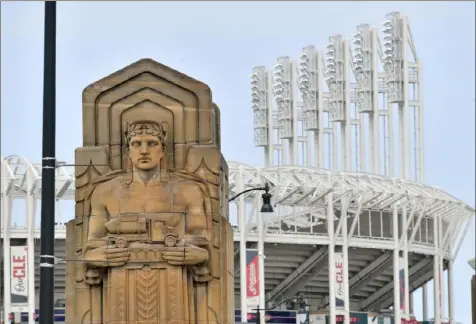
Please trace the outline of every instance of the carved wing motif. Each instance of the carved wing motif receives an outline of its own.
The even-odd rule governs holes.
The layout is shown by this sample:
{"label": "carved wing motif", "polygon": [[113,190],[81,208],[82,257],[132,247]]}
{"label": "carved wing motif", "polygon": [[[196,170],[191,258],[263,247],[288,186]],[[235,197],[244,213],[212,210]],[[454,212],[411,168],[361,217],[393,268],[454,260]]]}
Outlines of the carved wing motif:
{"label": "carved wing motif", "polygon": [[72,225],[68,226],[67,240],[67,248],[68,254],[74,257],[77,262],[74,262],[74,271],[71,267],[70,271],[74,272],[74,280],[68,281],[67,291],[73,292],[71,298],[76,299],[82,299],[82,303],[71,302],[70,304],[76,307],[67,309],[68,313],[66,317],[70,323],[81,323],[89,317],[95,317],[90,300],[94,300],[93,295],[100,294],[99,288],[88,285],[85,281],[86,266],[83,262],[83,253],[88,235],[88,223],[90,212],[90,204],[89,200],[90,194],[94,189],[96,182],[105,174],[110,174],[111,168],[109,167],[107,155],[107,147],[81,147],[76,150],[75,166],[75,219],[71,221]]}

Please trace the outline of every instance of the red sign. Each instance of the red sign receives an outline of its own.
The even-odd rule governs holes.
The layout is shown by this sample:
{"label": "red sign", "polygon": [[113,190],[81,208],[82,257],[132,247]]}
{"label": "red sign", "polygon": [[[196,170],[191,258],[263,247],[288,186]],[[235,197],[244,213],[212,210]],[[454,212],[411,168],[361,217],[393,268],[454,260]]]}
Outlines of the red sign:
{"label": "red sign", "polygon": [[259,283],[258,262],[258,256],[255,256],[247,265],[247,297],[254,297],[259,296]]}

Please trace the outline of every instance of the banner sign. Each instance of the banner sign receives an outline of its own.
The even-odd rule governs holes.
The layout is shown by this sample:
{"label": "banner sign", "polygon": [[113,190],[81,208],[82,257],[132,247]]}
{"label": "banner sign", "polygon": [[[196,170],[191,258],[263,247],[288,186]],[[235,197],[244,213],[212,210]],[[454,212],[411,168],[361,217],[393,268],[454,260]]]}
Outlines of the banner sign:
{"label": "banner sign", "polygon": [[[265,318],[260,323],[279,324],[296,324],[298,323],[296,311],[283,311],[272,310],[266,311]],[[247,323],[256,323],[256,311],[252,312],[249,312],[247,316]],[[235,323],[242,323],[241,318],[241,310],[235,308]]]}
{"label": "banner sign", "polygon": [[[368,322],[368,314],[366,313],[355,313],[351,312],[350,315],[350,323],[367,324]],[[344,316],[342,315],[337,315],[336,318],[336,324],[340,324],[344,323]],[[326,324],[330,324],[330,316],[326,314]]]}
{"label": "banner sign", "polygon": [[27,263],[27,246],[12,246],[10,251],[11,255],[11,269],[10,267],[11,275],[11,300],[12,306],[19,305],[26,305],[28,302],[28,279],[27,272],[28,274]]}
{"label": "banner sign", "polygon": [[259,283],[261,278],[259,278],[259,269],[258,271],[259,264],[258,251],[250,249],[246,251],[246,282],[247,292],[246,290],[247,303],[246,305],[248,313],[252,311],[258,307],[260,294],[259,287]]}
{"label": "banner sign", "polygon": [[405,309],[405,303],[406,299],[405,290],[405,262],[404,258],[400,257],[399,260],[399,276],[400,296],[400,310],[404,311]]}
{"label": "banner sign", "polygon": [[335,253],[335,262],[334,260],[335,268],[335,303],[337,308],[344,308],[345,304],[344,297],[344,280],[347,280],[344,276],[343,261],[343,254],[341,253]]}

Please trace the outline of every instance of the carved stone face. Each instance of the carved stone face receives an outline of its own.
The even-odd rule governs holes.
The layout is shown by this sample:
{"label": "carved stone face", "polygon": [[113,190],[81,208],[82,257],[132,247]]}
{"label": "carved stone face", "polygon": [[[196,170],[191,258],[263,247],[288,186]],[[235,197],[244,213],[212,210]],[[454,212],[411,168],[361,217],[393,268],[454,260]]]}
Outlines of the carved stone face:
{"label": "carved stone face", "polygon": [[129,156],[131,160],[134,167],[141,170],[150,170],[159,167],[161,161],[164,156],[164,150],[161,142],[158,137],[153,135],[147,134],[139,134],[134,136],[130,139],[129,146]]}

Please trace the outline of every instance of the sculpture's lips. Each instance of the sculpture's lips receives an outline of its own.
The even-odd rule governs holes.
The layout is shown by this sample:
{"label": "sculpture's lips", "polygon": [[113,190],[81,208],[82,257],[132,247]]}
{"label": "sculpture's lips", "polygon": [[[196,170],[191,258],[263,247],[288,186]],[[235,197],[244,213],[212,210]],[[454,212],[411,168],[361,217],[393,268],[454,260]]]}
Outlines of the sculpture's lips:
{"label": "sculpture's lips", "polygon": [[139,162],[150,162],[150,159],[146,158],[142,158],[144,159],[139,159]]}

